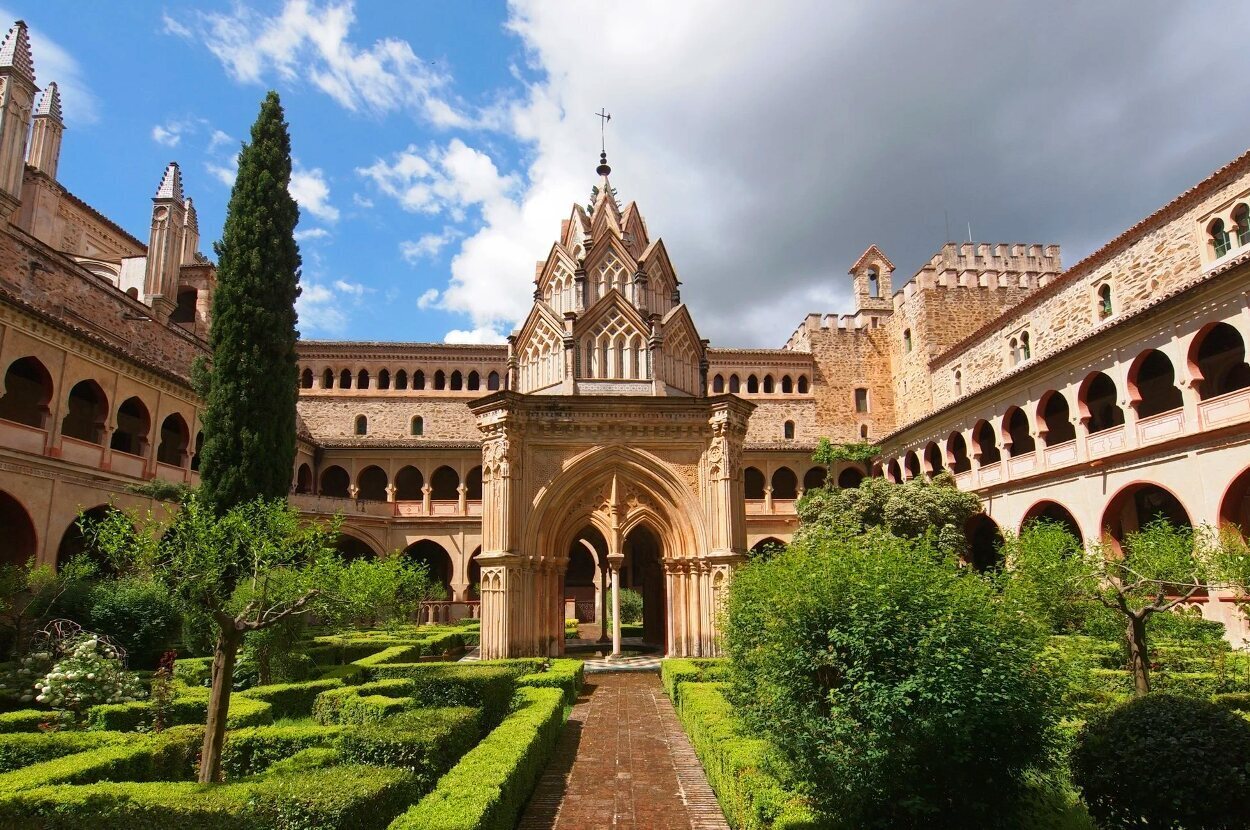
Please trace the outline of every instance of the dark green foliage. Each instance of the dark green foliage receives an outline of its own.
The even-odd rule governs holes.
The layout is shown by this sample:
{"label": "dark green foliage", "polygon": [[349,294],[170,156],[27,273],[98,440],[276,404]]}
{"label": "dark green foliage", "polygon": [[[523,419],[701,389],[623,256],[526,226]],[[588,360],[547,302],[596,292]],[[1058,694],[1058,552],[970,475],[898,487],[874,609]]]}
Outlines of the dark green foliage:
{"label": "dark green foliage", "polygon": [[283,499],[289,490],[295,450],[297,377],[295,301],[299,293],[300,256],[293,234],[299,218],[298,206],[288,192],[291,170],[290,139],[277,93],[270,91],[251,130],[251,140],[239,153],[237,177],[230,198],[222,240],[215,245],[218,260],[210,336],[212,363],[210,371],[200,375],[201,392],[207,402],[203,415],[205,442],[201,455],[201,498],[217,514],[257,498]]}
{"label": "dark green foliage", "polygon": [[278,684],[256,687],[240,693],[239,697],[263,701],[270,705],[274,719],[307,717],[311,714],[314,702],[321,693],[342,686],[341,681],[332,679]]}
{"label": "dark green foliage", "polygon": [[[150,728],[155,714],[151,701],[137,701],[129,703],[96,705],[90,708],[87,713],[88,728],[128,732]],[[166,710],[167,724],[192,724],[204,722],[208,705],[208,690],[200,688],[191,688],[176,694]],[[227,720],[227,728],[239,728],[266,724],[272,722],[271,708],[267,702],[238,695],[231,698]]]}
{"label": "dark green foliage", "polygon": [[621,589],[619,599],[622,624],[634,624],[642,622],[643,612],[643,597],[638,591],[631,589]]}
{"label": "dark green foliage", "polygon": [[858,464],[867,464],[880,454],[880,448],[875,444],[863,442],[840,444],[834,444],[827,438],[821,438],[815,451],[812,456],[813,461],[831,468],[838,462],[850,462]]}
{"label": "dark green foliage", "polygon": [[518,705],[502,723],[473,748],[439,781],[436,789],[391,824],[389,830],[512,830],[555,746],[563,720],[563,700],[554,689],[520,689],[517,694]]}
{"label": "dark green foliage", "polygon": [[101,581],[92,587],[89,626],[92,630],[108,635],[127,650],[128,664],[131,668],[153,668],[162,654],[173,646],[178,637],[181,618],[180,605],[167,588],[156,581],[131,579]]}
{"label": "dark green foliage", "polygon": [[661,668],[661,678],[668,696],[676,708],[680,703],[680,685],[684,683],[699,683],[729,680],[731,676],[729,661],[725,659],[701,658],[670,658],[663,661]]}
{"label": "dark green foliage", "polygon": [[318,724],[337,724],[343,722],[344,710],[360,706],[354,701],[363,697],[381,697],[410,700],[407,696],[414,686],[408,679],[398,678],[330,689],[317,695],[313,704],[311,715]]}
{"label": "dark green foliage", "polygon": [[915,479],[902,484],[893,484],[881,478],[867,478],[856,488],[842,489],[820,488],[807,491],[795,506],[801,523],[799,536],[815,539],[837,539],[879,529],[903,538],[917,539],[927,537],[943,552],[953,554],[964,552],[967,546],[964,527],[969,518],[982,511],[977,495],[958,490],[950,473],[941,473],[930,481]]}
{"label": "dark green foliage", "polygon": [[407,679],[413,684],[406,695],[413,698],[417,706],[467,706],[481,709],[484,729],[494,728],[507,713],[516,684],[514,672],[506,668],[431,663],[384,664],[370,669],[371,676],[381,679]]}
{"label": "dark green foliage", "polygon": [[0,734],[27,732],[38,732],[41,725],[55,720],[55,713],[43,710],[25,709],[0,713]]}
{"label": "dark green foliage", "polygon": [[679,696],[673,698],[679,716],[731,826],[741,830],[797,830],[821,826],[817,815],[804,800],[780,781],[771,761],[772,750],[766,740],[741,734],[731,705],[723,693],[725,684],[686,681],[692,666],[679,666],[677,674],[671,674],[666,660],[662,672],[665,686],[681,690]]}
{"label": "dark green foliage", "polygon": [[1235,830],[1246,827],[1250,805],[1250,722],[1214,703],[1154,693],[1092,718],[1081,732],[1072,757],[1073,779],[1083,792],[1090,813],[1106,828],[1183,828],[1187,830]]}
{"label": "dark green foliage", "polygon": [[126,488],[128,492],[148,497],[157,500],[182,504],[191,494],[194,489],[182,482],[172,482],[157,478],[138,484],[130,485]]}
{"label": "dark green foliage", "polygon": [[336,747],[343,762],[404,768],[414,774],[416,787],[421,794],[430,791],[440,776],[454,765],[478,740],[480,733],[479,711],[465,707],[412,710],[389,718],[383,723],[359,725],[345,731],[340,737]]}
{"label": "dark green foliage", "polygon": [[174,673],[174,678],[192,686],[207,686],[211,679],[212,657],[196,657],[179,659],[175,662]]}
{"label": "dark green foliage", "polygon": [[124,743],[127,737],[114,733],[71,731],[59,731],[50,733],[12,733],[0,735],[0,772],[7,772],[42,761],[49,760],[111,744]]}
{"label": "dark green foliage", "polygon": [[196,748],[203,735],[203,727],[183,726],[150,736],[133,736],[125,742],[114,743],[30,765],[20,769],[0,774],[0,792],[18,791],[54,784],[80,784],[106,780],[152,781],[185,779],[190,776]]}
{"label": "dark green foliage", "polygon": [[339,728],[310,723],[301,725],[276,725],[237,729],[229,732],[223,753],[223,766],[228,780],[247,776],[263,771],[276,762],[307,748],[332,746],[339,734]]}
{"label": "dark green foliage", "polygon": [[840,541],[822,538],[818,544],[797,544],[772,561],[748,563],[735,574],[729,593],[726,644],[733,662],[732,700],[751,734],[768,736],[817,807],[853,827],[1011,826],[1012,814],[1030,771],[1050,762],[1060,687],[1044,654],[1044,630],[999,602],[989,582],[940,558],[931,548],[880,534]]}

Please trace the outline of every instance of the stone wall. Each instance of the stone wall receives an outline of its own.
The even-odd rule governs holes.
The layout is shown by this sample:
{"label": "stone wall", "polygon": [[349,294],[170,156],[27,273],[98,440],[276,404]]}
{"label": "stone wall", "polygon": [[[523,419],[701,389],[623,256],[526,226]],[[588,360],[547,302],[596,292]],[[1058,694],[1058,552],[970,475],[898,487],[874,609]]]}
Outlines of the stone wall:
{"label": "stone wall", "polygon": [[[418,445],[422,439],[437,440],[477,441],[481,439],[475,421],[468,407],[469,402],[478,398],[479,394],[453,395],[430,393],[374,393],[349,391],[336,394],[302,394],[298,402],[298,411],[315,439],[319,441],[356,437],[355,428],[356,416],[364,414],[368,419],[367,438],[388,439],[408,439]],[[423,436],[411,436],[411,419],[416,416],[423,418]]]}

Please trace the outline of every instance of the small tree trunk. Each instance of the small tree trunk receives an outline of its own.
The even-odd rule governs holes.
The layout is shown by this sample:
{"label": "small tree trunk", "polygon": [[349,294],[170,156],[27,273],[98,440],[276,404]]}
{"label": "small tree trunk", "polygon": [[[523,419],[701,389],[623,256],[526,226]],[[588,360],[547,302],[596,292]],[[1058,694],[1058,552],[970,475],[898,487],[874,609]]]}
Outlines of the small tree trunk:
{"label": "small tree trunk", "polygon": [[212,685],[208,704],[206,730],[202,748],[198,783],[214,783],[221,780],[221,765],[236,656],[244,634],[230,625],[221,629],[218,634],[212,667]]}
{"label": "small tree trunk", "polygon": [[262,686],[271,684],[272,665],[271,651],[269,646],[264,646],[256,651],[257,665],[257,683]]}
{"label": "small tree trunk", "polygon": [[1129,668],[1133,676],[1135,697],[1142,697],[1148,694],[1150,690],[1150,669],[1148,648],[1146,634],[1145,616],[1134,615],[1127,616],[1126,635],[1129,653]]}

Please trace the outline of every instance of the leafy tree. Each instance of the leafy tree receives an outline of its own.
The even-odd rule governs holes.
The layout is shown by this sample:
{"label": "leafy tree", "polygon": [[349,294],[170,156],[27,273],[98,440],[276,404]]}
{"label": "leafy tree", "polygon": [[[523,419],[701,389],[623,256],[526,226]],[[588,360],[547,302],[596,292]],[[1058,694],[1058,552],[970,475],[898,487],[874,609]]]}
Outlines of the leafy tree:
{"label": "leafy tree", "polygon": [[326,587],[338,585],[341,563],[333,547],[337,534],[337,522],[326,525],[305,523],[285,502],[256,500],[232,507],[220,516],[193,495],[166,527],[147,515],[112,513],[91,527],[91,539],[123,572],[159,581],[183,606],[187,614],[208,617],[215,633],[211,688],[199,778],[202,783],[218,782],[236,659],[247,634],[279,625],[290,618],[334,605],[337,599]]}
{"label": "leafy tree", "polygon": [[150,579],[134,578],[102,580],[93,585],[89,593],[90,605],[88,620],[91,629],[111,637],[126,650],[129,665],[134,667],[153,668],[163,653],[175,645],[181,625],[181,610],[177,601],[163,584]]}
{"label": "leafy tree", "polygon": [[334,609],[334,620],[339,624],[360,627],[369,627],[410,619],[419,608],[422,601],[430,598],[435,585],[429,575],[427,566],[397,554],[385,557],[356,559],[345,565],[341,572],[338,592],[344,601]]}
{"label": "leafy tree", "polygon": [[831,469],[837,462],[847,462],[864,465],[870,462],[880,454],[880,449],[878,445],[866,442],[858,442],[838,444],[834,444],[827,438],[821,438],[812,456],[812,460]]}
{"label": "leafy tree", "polygon": [[898,537],[914,539],[932,535],[938,547],[949,553],[961,553],[967,547],[963,529],[968,519],[981,511],[980,500],[973,494],[960,491],[949,474],[943,473],[929,481],[914,479],[902,484],[894,484],[879,478],[865,479],[858,488],[844,489],[823,488],[806,492],[795,506],[801,523],[799,535],[835,538],[860,534],[878,527]]}
{"label": "leafy tree", "polygon": [[26,653],[32,633],[44,622],[60,600],[67,595],[86,588],[96,569],[94,564],[85,556],[76,556],[58,568],[51,564],[38,564],[33,557],[23,565],[5,564],[0,566],[0,626],[7,634],[10,655],[20,656]]}
{"label": "leafy tree", "polygon": [[934,550],[926,539],[915,543],[875,529],[857,537],[807,537],[769,561],[751,561],[736,572],[727,600],[726,643],[732,666],[731,697],[749,730],[768,735],[807,796],[842,826],[872,828],[1017,826],[1012,812],[1035,773],[1051,764],[1060,686],[1045,654],[1045,629],[1000,601],[992,585]]}
{"label": "leafy tree", "polygon": [[1093,597],[1097,584],[1080,541],[1061,523],[1048,520],[1038,520],[1027,523],[1019,536],[1007,533],[1003,547],[1008,569],[1000,576],[1006,597],[1030,614],[1046,623],[1054,634],[1075,633],[1083,630],[1091,616],[1103,609]]}
{"label": "leafy tree", "polygon": [[195,374],[197,386],[206,401],[200,487],[202,502],[220,516],[232,507],[259,498],[283,498],[289,489],[295,452],[298,373],[295,345],[297,337],[295,308],[301,260],[293,234],[299,217],[298,207],[288,192],[291,170],[290,139],[277,93],[270,91],[251,130],[251,142],[243,146],[238,158],[238,171],[228,207],[222,240],[214,246],[219,259],[210,333],[211,369],[201,364]]}
{"label": "leafy tree", "polygon": [[1009,543],[1008,579],[1019,596],[1032,596],[1036,604],[1050,609],[1052,623],[1089,602],[1096,602],[1120,616],[1136,695],[1143,696],[1150,692],[1150,661],[1147,631],[1149,618],[1182,604],[1207,587],[1212,573],[1211,565],[1218,557],[1217,544],[1212,534],[1173,525],[1162,519],[1150,522],[1137,531],[1127,534],[1120,550],[1108,542],[1081,552],[1077,540],[1059,541],[1060,531],[1052,527],[1041,531],[1026,530],[1018,541]]}
{"label": "leafy tree", "polygon": [[1244,614],[1250,615],[1250,547],[1239,528],[1232,525],[1225,525],[1219,532],[1219,543],[1215,550],[1212,564],[1220,579],[1235,592],[1234,599]]}

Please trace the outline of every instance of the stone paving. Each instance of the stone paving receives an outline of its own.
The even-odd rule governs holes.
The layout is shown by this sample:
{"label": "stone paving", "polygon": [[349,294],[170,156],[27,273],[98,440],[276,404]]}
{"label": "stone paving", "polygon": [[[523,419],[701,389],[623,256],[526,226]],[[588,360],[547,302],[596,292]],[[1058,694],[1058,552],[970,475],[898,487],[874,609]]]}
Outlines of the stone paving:
{"label": "stone paving", "polygon": [[655,673],[620,672],[591,674],[563,730],[553,758],[539,782],[519,825],[522,830],[595,830],[599,828],[627,828],[633,830],[729,830],[701,766]]}

